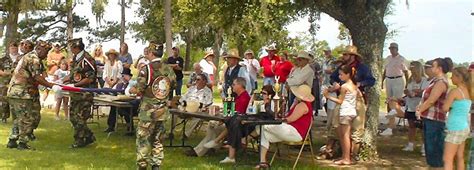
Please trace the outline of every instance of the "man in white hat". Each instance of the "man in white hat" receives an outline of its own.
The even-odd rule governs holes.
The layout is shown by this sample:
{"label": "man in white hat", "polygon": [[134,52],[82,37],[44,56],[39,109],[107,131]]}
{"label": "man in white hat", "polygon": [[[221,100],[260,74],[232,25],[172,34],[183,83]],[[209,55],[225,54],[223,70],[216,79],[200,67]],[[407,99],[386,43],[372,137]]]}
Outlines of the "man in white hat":
{"label": "man in white hat", "polygon": [[[291,72],[287,80],[287,84],[290,88],[299,86],[303,84],[307,85],[311,88],[313,84],[314,72],[310,65],[309,64],[312,60],[309,53],[308,53],[304,51],[299,51],[296,57],[295,64],[295,66]],[[294,98],[294,95],[290,95],[289,102],[288,106],[291,106],[292,103]]]}
{"label": "man in white hat", "polygon": [[276,55],[277,49],[273,46],[269,46],[271,47],[267,47],[266,50],[268,53],[268,55],[263,57],[260,61],[260,65],[263,69],[263,74],[264,80],[263,85],[273,85],[275,82],[275,69],[276,63],[280,61],[280,57]]}
{"label": "man in white hat", "polygon": [[224,80],[223,89],[221,94],[223,98],[227,96],[227,89],[232,87],[233,82],[237,77],[241,77],[245,79],[246,83],[246,91],[249,92],[252,90],[252,86],[250,80],[249,75],[246,68],[238,64],[238,63],[241,59],[238,55],[238,54],[237,50],[231,50],[224,58],[226,61],[228,66],[225,72],[224,73]]}
{"label": "man in white hat", "polygon": [[249,74],[250,81],[252,86],[252,91],[248,91],[253,94],[253,90],[257,89],[257,73],[259,72],[260,68],[260,66],[259,61],[254,58],[254,54],[252,50],[249,49],[244,53],[245,57],[243,60],[243,64],[245,65],[247,70]]}
{"label": "man in white hat", "polygon": [[[391,54],[387,58],[385,64],[384,73],[382,79],[382,89],[384,80],[386,80],[386,92],[387,98],[402,98],[404,94],[404,90],[406,87],[406,82],[408,82],[408,68],[405,63],[406,63],[406,59],[398,53],[398,43],[390,43],[389,49]],[[380,134],[384,136],[388,136],[392,135],[392,128],[387,128]],[[394,112],[389,112],[388,116],[390,120],[394,121],[395,117]],[[387,105],[387,113],[389,109]]]}

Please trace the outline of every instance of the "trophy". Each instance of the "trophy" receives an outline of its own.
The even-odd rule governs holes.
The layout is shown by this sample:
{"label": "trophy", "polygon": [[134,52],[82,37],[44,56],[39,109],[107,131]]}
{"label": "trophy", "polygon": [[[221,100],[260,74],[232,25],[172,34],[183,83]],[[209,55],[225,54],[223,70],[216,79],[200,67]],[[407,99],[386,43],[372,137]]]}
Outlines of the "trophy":
{"label": "trophy", "polygon": [[279,76],[275,76],[275,79],[276,81],[273,88],[275,92],[275,96],[273,97],[272,102],[273,106],[272,107],[274,111],[275,115],[273,116],[278,117],[280,111],[281,101],[280,94],[281,86],[278,82],[280,78]]}
{"label": "trophy", "polygon": [[235,111],[235,105],[234,98],[231,96],[232,92],[231,87],[228,87],[227,92],[227,97],[225,97],[223,105],[223,113],[224,117],[233,116]]}

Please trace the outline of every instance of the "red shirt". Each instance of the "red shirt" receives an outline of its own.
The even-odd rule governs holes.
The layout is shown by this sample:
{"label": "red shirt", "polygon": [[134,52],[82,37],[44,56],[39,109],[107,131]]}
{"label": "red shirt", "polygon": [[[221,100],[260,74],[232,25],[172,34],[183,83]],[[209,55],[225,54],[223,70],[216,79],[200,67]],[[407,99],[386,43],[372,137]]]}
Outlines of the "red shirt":
{"label": "red shirt", "polygon": [[274,71],[273,73],[272,62],[270,61],[274,60],[276,64],[277,63],[280,61],[280,58],[276,55],[271,59],[270,60],[268,56],[263,57],[260,61],[260,66],[263,67],[263,73],[265,77],[274,77],[275,75]]}
{"label": "red shirt", "polygon": [[[446,118],[446,112],[443,112],[442,109],[445,100],[447,96],[447,90],[445,90],[434,104],[429,108],[423,112],[421,113],[421,117],[432,120],[443,122],[445,122]],[[432,91],[434,88],[435,84],[439,81],[443,82],[446,86],[447,88],[448,86],[448,82],[446,79],[442,78],[434,78],[431,82],[429,86],[423,91],[421,103],[425,102],[430,96]]]}
{"label": "red shirt", "polygon": [[[292,126],[296,129],[303,139],[305,138],[308,131],[309,130],[312,119],[312,113],[313,111],[312,106],[312,102],[304,102],[306,105],[308,109],[308,112],[300,117],[300,118],[293,122],[289,123]],[[289,114],[286,116],[288,117],[291,115],[296,107],[296,104],[294,107],[290,109]]]}
{"label": "red shirt", "polygon": [[247,108],[250,100],[250,96],[247,91],[242,92],[240,95],[235,98],[235,111],[239,113],[240,114],[246,114]]}
{"label": "red shirt", "polygon": [[279,83],[285,83],[293,67],[293,65],[290,61],[286,61],[284,62],[280,61],[279,63],[278,61],[275,67],[275,76],[280,76]]}

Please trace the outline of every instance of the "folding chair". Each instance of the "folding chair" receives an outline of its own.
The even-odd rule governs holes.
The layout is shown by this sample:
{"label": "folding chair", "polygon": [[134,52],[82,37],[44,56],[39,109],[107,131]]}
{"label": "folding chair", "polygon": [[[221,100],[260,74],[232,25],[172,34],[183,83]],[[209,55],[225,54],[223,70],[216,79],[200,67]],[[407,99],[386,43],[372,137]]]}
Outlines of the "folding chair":
{"label": "folding chair", "polygon": [[[309,145],[311,153],[311,157],[313,165],[315,165],[315,158],[312,145],[312,140],[310,136],[313,123],[313,120],[311,120],[311,123],[307,133],[302,141],[296,142],[279,142],[281,143],[288,146],[288,151],[290,146],[301,146],[297,157],[293,165],[293,170],[295,169],[303,151],[305,145]],[[275,143],[277,144],[277,149],[274,153],[270,162],[270,166],[278,152],[280,152],[279,145],[279,143]],[[289,151],[288,152],[289,154]]]}

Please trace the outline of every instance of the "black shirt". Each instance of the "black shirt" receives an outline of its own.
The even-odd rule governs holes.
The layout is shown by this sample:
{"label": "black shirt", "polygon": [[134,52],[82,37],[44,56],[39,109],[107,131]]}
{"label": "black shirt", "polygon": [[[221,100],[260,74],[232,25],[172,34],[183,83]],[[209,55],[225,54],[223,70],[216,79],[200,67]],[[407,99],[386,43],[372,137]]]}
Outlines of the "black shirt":
{"label": "black shirt", "polygon": [[182,69],[180,70],[176,70],[178,69],[173,68],[174,73],[175,73],[177,81],[178,80],[182,80],[183,78],[183,73],[182,71],[183,67],[184,67],[184,61],[182,57],[178,56],[179,57],[169,57],[167,61],[167,64],[178,64],[179,67],[182,68]]}

